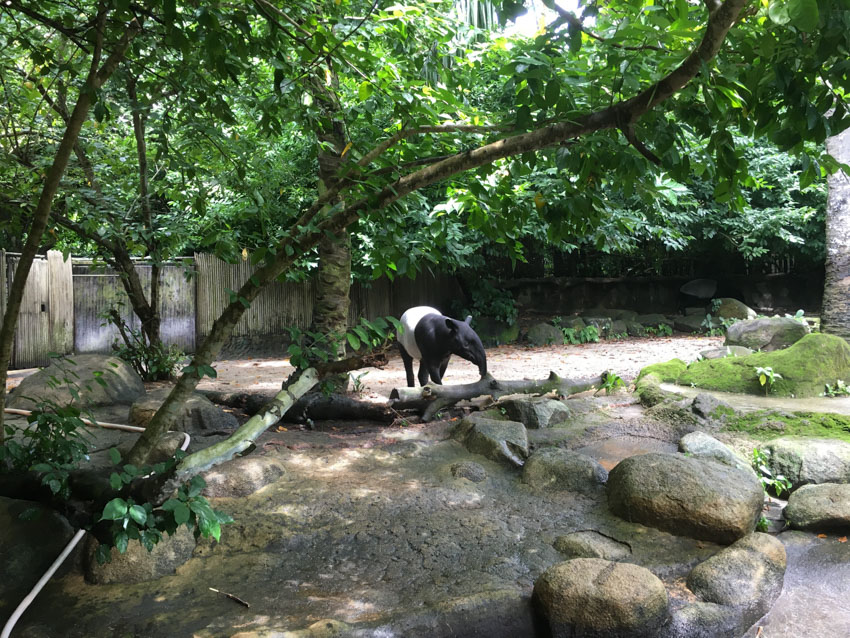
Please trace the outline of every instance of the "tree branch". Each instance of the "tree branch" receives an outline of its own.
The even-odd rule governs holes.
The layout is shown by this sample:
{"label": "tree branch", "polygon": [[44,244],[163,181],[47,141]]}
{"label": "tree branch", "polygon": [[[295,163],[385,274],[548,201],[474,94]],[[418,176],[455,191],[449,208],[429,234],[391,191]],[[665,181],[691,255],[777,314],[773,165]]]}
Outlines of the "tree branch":
{"label": "tree branch", "polygon": [[624,135],[631,145],[644,157],[655,165],[661,166],[662,162],[649,148],[645,146],[641,140],[637,138],[633,124],[629,124],[621,128]]}
{"label": "tree branch", "polygon": [[[552,25],[553,29],[565,22],[578,29],[591,38],[615,48],[632,51],[652,50],[659,51],[667,51],[665,48],[653,45],[637,45],[629,46],[611,42],[606,38],[602,37],[586,28],[579,18],[573,13],[564,9],[553,2],[554,8],[561,18]],[[708,2],[715,0],[705,0]],[[719,4],[721,0],[716,0]]]}

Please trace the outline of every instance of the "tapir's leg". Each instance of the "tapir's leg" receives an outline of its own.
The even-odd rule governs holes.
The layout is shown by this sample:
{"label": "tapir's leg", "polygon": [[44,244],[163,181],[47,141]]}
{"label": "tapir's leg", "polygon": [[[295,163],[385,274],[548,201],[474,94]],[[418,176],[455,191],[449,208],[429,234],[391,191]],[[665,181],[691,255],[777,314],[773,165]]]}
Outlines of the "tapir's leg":
{"label": "tapir's leg", "polygon": [[421,386],[424,386],[428,384],[429,369],[424,359],[420,361],[420,365],[418,373],[418,379]]}
{"label": "tapir's leg", "polygon": [[450,354],[441,362],[439,370],[439,379],[440,379],[439,383],[441,383],[446,371],[447,367],[451,354]]}
{"label": "tapir's leg", "polygon": [[438,361],[429,361],[428,364],[427,369],[432,381],[436,384],[442,384],[442,376],[440,372],[442,368],[442,362]]}
{"label": "tapir's leg", "polygon": [[408,387],[415,387],[415,383],[413,369],[413,358],[400,343],[399,345],[400,353],[404,364]]}

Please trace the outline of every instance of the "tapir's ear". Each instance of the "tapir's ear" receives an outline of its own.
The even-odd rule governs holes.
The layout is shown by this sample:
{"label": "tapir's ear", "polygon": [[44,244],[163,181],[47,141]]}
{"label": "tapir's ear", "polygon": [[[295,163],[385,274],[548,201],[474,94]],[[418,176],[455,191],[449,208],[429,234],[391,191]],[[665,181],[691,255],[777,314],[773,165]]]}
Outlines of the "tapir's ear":
{"label": "tapir's ear", "polygon": [[465,322],[467,325],[471,325],[472,317],[471,315],[470,315],[465,318]]}
{"label": "tapir's ear", "polygon": [[454,320],[450,318],[446,318],[446,325],[448,329],[452,332],[456,332],[457,330],[457,326]]}

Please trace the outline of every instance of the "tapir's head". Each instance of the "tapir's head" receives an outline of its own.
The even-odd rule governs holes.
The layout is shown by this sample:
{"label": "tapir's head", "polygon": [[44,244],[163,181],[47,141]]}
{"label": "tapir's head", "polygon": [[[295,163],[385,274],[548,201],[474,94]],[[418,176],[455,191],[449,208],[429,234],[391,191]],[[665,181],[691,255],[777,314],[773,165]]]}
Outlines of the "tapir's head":
{"label": "tapir's head", "polygon": [[446,317],[446,324],[450,331],[450,344],[452,353],[478,366],[480,375],[485,376],[487,372],[486,354],[482,343],[479,337],[471,327],[472,316],[468,316],[464,322]]}

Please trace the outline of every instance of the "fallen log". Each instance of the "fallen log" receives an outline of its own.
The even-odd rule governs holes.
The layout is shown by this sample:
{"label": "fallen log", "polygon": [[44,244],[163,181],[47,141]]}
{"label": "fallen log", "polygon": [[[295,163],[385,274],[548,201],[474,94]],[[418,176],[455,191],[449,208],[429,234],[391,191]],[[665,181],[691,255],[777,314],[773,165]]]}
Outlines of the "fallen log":
{"label": "fallen log", "polygon": [[557,397],[562,398],[597,387],[602,387],[609,372],[605,372],[599,375],[577,379],[563,378],[551,371],[547,379],[498,380],[488,374],[475,383],[452,385],[441,385],[431,384],[417,388],[403,387],[393,389],[390,395],[390,403],[393,408],[399,410],[411,409],[420,411],[423,415],[423,420],[428,421],[439,411],[462,400],[469,400],[482,395],[488,395],[495,399],[512,394],[528,394],[541,395],[554,392]]}
{"label": "fallen log", "polygon": [[[281,420],[288,422],[302,423],[308,420],[316,421],[323,420],[363,420],[390,424],[397,416],[387,404],[370,402],[351,397],[335,394],[327,396],[321,393],[312,392],[300,398],[287,412]],[[216,404],[242,409],[249,415],[253,415],[274,398],[275,393],[223,392],[203,390],[198,391]]]}

